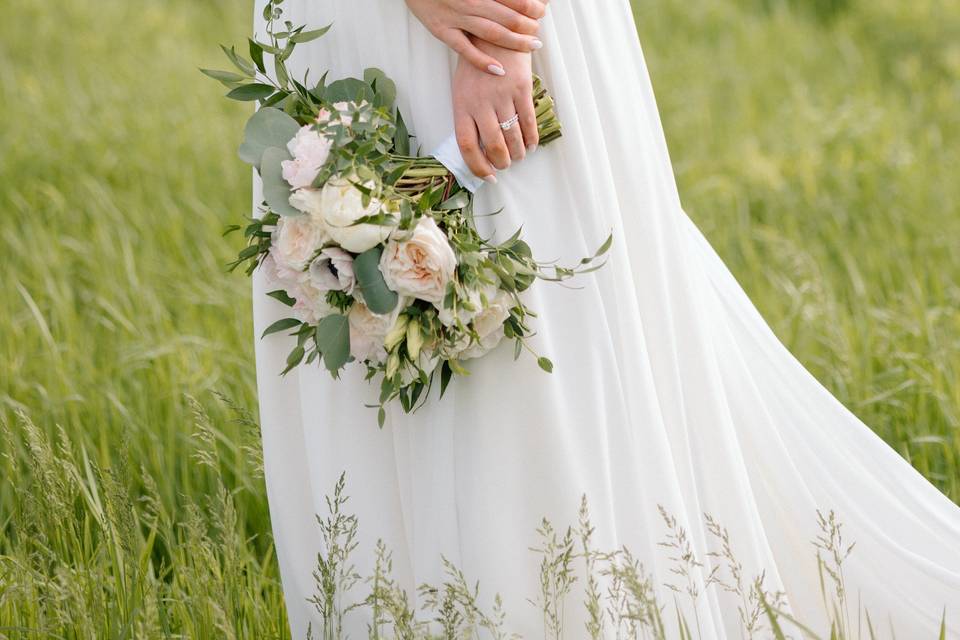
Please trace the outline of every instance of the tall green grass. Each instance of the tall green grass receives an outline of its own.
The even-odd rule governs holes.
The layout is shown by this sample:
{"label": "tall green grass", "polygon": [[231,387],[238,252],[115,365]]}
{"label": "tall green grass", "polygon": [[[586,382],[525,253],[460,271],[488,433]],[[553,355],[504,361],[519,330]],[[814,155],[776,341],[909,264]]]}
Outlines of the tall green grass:
{"label": "tall green grass", "polygon": [[[182,634],[198,637],[282,637],[285,632],[263,485],[256,472],[255,400],[248,282],[223,272],[232,250],[218,233],[249,208],[249,173],[234,157],[246,109],[222,100],[220,89],[195,70],[220,63],[217,42],[240,42],[253,11],[227,0],[124,3],[69,0],[49,5],[13,0],[0,23],[0,411],[5,430],[0,487],[0,629],[0,637],[130,637]],[[839,397],[950,497],[960,502],[960,184],[956,179],[960,143],[960,1],[641,0],[634,4],[685,204],[785,342]],[[220,443],[215,459],[197,459],[196,433]]]}

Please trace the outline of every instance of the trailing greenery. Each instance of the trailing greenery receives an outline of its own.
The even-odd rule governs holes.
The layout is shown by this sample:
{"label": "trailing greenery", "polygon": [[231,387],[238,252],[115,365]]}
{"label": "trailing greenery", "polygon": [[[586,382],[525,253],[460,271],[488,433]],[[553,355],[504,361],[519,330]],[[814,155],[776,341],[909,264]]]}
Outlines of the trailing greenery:
{"label": "trailing greenery", "polygon": [[[234,158],[247,108],[220,100],[218,88],[195,71],[220,63],[215,44],[247,30],[253,9],[227,0],[124,3],[64,0],[55,6],[14,0],[0,26],[0,222],[0,411],[6,424],[0,473],[0,636],[21,637],[114,638],[160,631],[159,636],[281,638],[287,635],[262,481],[257,475],[252,327],[246,279],[225,273],[231,245],[213,240],[224,226],[249,210],[249,174]],[[955,0],[860,0],[810,3],[768,0],[646,0],[635,9],[685,205],[786,344],[835,394],[953,500],[960,501],[960,252],[960,186],[953,175],[960,164],[960,4]],[[625,554],[608,570],[624,600],[618,624],[674,625],[649,607],[650,581]],[[377,610],[398,629],[414,625],[394,584],[379,581]],[[750,576],[740,577],[743,617],[769,627],[757,610]],[[196,432],[218,443],[216,470],[198,461]],[[210,429],[199,429],[190,397],[197,398]],[[216,388],[235,400],[235,409],[209,392]],[[457,602],[441,590],[439,604]],[[574,528],[575,553],[583,546]]]}

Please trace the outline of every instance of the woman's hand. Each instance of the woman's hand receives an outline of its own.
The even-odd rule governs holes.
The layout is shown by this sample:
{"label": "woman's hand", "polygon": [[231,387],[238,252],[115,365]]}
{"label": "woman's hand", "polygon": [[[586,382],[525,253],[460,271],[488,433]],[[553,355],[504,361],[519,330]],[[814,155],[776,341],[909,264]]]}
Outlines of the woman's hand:
{"label": "woman's hand", "polygon": [[[498,57],[504,64],[504,77],[494,77],[477,69],[461,55],[453,80],[453,105],[457,140],[464,159],[473,173],[489,182],[496,182],[495,169],[507,169],[513,160],[522,160],[528,148],[533,149],[539,141],[532,94],[532,77],[531,54],[504,49],[472,38],[472,44],[486,54]],[[505,131],[499,124],[510,120],[515,115],[519,115],[519,121]]]}
{"label": "woman's hand", "polygon": [[510,50],[528,52],[542,47],[542,42],[535,37],[540,29],[537,20],[545,15],[547,0],[406,0],[408,7],[431,33],[479,70],[494,75],[503,76],[505,72],[504,61],[482,50],[469,35]]}

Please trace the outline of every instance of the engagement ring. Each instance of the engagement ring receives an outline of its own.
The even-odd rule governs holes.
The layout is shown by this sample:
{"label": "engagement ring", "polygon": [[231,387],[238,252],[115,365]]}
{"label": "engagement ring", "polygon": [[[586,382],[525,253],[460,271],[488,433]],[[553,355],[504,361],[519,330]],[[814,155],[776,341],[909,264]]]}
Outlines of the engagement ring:
{"label": "engagement ring", "polygon": [[499,123],[500,128],[505,131],[508,130],[518,123],[519,119],[519,114],[514,114],[512,117],[505,121]]}

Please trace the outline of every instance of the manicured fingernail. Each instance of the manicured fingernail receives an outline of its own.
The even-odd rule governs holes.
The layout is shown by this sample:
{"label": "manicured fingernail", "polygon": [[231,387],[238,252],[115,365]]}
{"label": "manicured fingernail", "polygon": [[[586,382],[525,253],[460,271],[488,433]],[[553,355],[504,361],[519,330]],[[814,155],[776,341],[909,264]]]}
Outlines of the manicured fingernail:
{"label": "manicured fingernail", "polygon": [[533,39],[530,43],[531,49],[534,50],[538,50],[542,48],[543,46],[543,42],[538,39]]}
{"label": "manicured fingernail", "polygon": [[534,153],[532,152],[536,151],[538,145],[536,144],[531,144],[531,145],[527,147],[526,151],[529,153]]}
{"label": "manicured fingernail", "polygon": [[502,66],[490,64],[487,69],[491,74],[499,76],[505,76],[506,72]]}
{"label": "manicured fingernail", "polygon": [[497,184],[498,181],[495,175],[489,174],[491,175],[484,176],[483,179],[486,182],[490,184]]}

